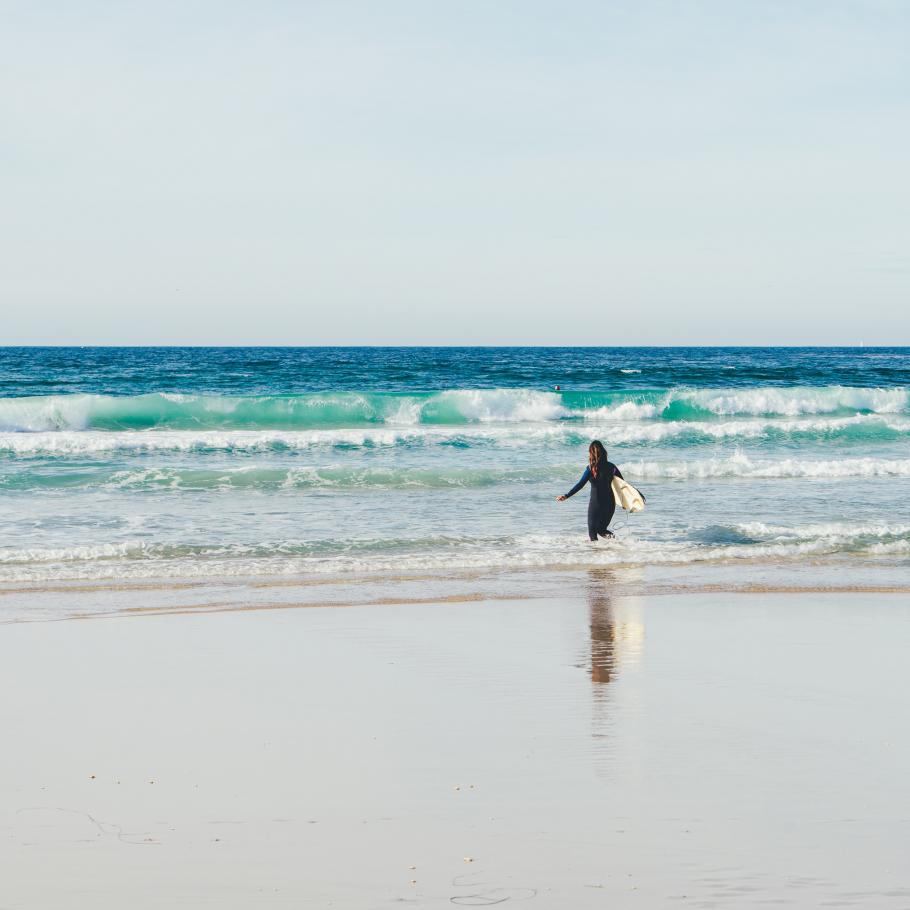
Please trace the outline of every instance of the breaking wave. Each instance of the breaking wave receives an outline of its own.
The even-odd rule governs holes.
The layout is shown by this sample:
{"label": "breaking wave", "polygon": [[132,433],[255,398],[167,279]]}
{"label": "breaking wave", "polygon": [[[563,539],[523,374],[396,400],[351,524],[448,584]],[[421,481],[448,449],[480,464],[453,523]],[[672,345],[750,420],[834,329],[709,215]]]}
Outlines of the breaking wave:
{"label": "breaking wave", "polygon": [[815,415],[910,414],[910,399],[906,388],[860,388],[833,386],[818,388],[687,389],[613,392],[550,392],[528,389],[456,390],[408,394],[343,392],[288,395],[237,396],[155,393],[133,396],[74,394],[0,399],[0,430],[20,432],[171,429],[176,430],[232,429],[297,430],[337,427],[402,426],[457,426],[488,423],[544,423],[556,421],[703,421],[736,416],[797,418]]}

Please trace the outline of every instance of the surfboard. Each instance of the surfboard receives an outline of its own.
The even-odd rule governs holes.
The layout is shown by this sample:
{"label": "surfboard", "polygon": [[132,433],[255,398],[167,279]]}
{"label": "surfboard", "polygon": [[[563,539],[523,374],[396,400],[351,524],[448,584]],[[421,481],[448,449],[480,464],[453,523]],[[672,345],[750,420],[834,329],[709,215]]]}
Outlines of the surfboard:
{"label": "surfboard", "polygon": [[614,477],[612,481],[612,487],[616,504],[630,513],[642,512],[646,504],[644,498],[640,492],[630,484],[618,477]]}

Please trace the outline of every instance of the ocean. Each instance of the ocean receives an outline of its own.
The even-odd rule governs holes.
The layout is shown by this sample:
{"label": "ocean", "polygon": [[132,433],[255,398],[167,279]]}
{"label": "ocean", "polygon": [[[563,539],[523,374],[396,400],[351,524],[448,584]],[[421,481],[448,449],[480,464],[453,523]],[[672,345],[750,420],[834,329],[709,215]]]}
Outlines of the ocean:
{"label": "ocean", "polygon": [[[0,348],[0,610],[7,619],[65,609],[37,593],[77,591],[81,610],[126,609],[130,592],[189,591],[197,604],[265,598],[349,601],[372,597],[551,592],[603,572],[618,585],[901,584],[910,580],[910,348]],[[586,490],[563,504],[554,500],[580,477],[591,438],[601,439],[627,479],[646,493],[648,505],[641,515],[616,515],[617,539],[592,545],[586,540]]]}

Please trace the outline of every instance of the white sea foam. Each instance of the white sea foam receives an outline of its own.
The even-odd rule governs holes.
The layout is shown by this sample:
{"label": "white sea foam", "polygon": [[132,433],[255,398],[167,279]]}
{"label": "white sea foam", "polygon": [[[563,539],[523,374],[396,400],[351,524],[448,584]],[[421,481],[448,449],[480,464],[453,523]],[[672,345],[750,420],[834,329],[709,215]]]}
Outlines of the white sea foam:
{"label": "white sea foam", "polygon": [[772,524],[761,522],[745,522],[734,525],[733,530],[747,537],[769,542],[818,541],[833,541],[839,543],[847,543],[863,540],[873,540],[877,541],[910,538],[910,524],[903,522],[849,522],[832,521],[792,525]]}
{"label": "white sea foam", "polygon": [[624,475],[630,478],[649,479],[708,479],[719,478],[774,479],[792,478],[827,479],[889,477],[910,477],[910,459],[864,458],[849,457],[821,460],[787,458],[783,459],[753,459],[742,453],[735,453],[731,456],[670,462],[650,461],[631,461],[623,464]]}
{"label": "white sea foam", "polygon": [[[751,417],[728,421],[694,420],[656,421],[641,420],[627,422],[612,420],[606,416],[600,424],[586,425],[583,432],[591,436],[599,436],[611,445],[683,441],[690,439],[698,443],[699,439],[722,441],[741,439],[748,440],[793,436],[835,436],[849,432],[884,431],[900,434],[910,433],[910,420],[874,414],[859,414],[850,416],[791,419],[778,417]],[[581,431],[576,427],[564,427],[562,432],[578,436]]]}
{"label": "white sea foam", "polygon": [[752,522],[710,530],[675,540],[653,540],[626,530],[608,545],[590,545],[578,535],[538,534],[492,538],[462,538],[366,541],[322,541],[315,545],[292,541],[274,541],[256,545],[198,545],[191,548],[133,540],[109,545],[0,550],[0,582],[129,578],[206,578],[281,575],[348,577],[353,573],[366,576],[456,572],[466,570],[671,565],[726,561],[772,562],[810,556],[819,558],[843,556],[886,557],[910,553],[910,524],[873,522],[861,523],[825,522],[791,527]]}
{"label": "white sea foam", "polygon": [[566,417],[569,413],[562,403],[561,396],[557,393],[520,389],[495,389],[491,390],[454,390],[440,393],[432,403],[451,408],[452,413],[465,419],[486,422],[497,421],[520,422],[533,422],[554,420]]}
{"label": "white sea foam", "polygon": [[821,388],[780,388],[704,389],[672,394],[672,399],[692,404],[719,416],[738,415],[777,415],[793,417],[836,412],[846,410],[884,414],[906,412],[908,408],[908,391],[903,388],[859,388],[833,386]]}
{"label": "white sea foam", "polygon": [[[130,468],[92,466],[91,470],[77,472],[65,482],[65,489],[186,492],[262,490],[331,490],[343,493],[360,489],[385,490],[421,489],[426,490],[507,488],[519,484],[531,489],[563,484],[580,470],[577,461],[512,462],[491,465],[486,461],[472,464],[457,458],[444,464],[404,464],[387,461],[368,463],[350,458],[319,464],[293,464],[267,456],[226,464],[222,460],[148,464],[141,462]],[[739,489],[746,490],[750,481],[797,479],[832,481],[854,478],[910,478],[910,459],[845,457],[837,459],[775,459],[750,457],[741,451],[723,457],[652,460],[632,459],[621,462],[625,477],[635,483],[729,480],[740,481]],[[0,475],[0,488],[21,490],[59,489],[62,475],[48,472],[43,465],[32,473],[20,471],[14,482]]]}
{"label": "white sea foam", "polygon": [[572,411],[574,416],[583,418],[588,421],[638,421],[658,417],[663,408],[663,404],[639,403],[632,401],[626,401],[615,405],[604,406],[592,409]]}
{"label": "white sea foam", "polygon": [[21,456],[89,455],[120,451],[138,453],[211,451],[260,452],[278,449],[301,450],[322,447],[379,447],[441,445],[456,443],[514,448],[530,444],[557,445],[581,445],[587,438],[600,437],[609,445],[657,444],[682,440],[755,440],[777,436],[815,435],[832,437],[853,431],[887,431],[897,434],[910,434],[910,419],[880,415],[855,415],[844,417],[791,419],[779,418],[754,418],[726,421],[625,421],[606,418],[580,426],[569,423],[497,425],[491,422],[454,426],[380,426],[373,428],[340,428],[304,430],[181,430],[0,432],[0,451]]}
{"label": "white sea foam", "polygon": [[[238,451],[264,451],[278,448],[305,449],[317,446],[395,446],[419,439],[433,430],[409,432],[391,428],[363,429],[291,430],[148,430],[125,432],[105,431],[13,433],[0,433],[0,450],[22,455],[79,455],[120,451],[149,452]],[[438,435],[451,436],[456,434],[444,431]]]}

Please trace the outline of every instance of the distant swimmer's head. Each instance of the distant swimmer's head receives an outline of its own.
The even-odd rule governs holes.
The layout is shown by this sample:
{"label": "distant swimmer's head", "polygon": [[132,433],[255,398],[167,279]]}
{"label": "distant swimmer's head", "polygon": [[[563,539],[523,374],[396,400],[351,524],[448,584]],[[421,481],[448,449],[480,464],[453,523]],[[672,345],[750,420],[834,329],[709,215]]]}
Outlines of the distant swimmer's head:
{"label": "distant swimmer's head", "polygon": [[607,452],[600,440],[593,440],[589,446],[589,466],[592,474],[596,479],[598,470],[599,462],[607,460]]}

